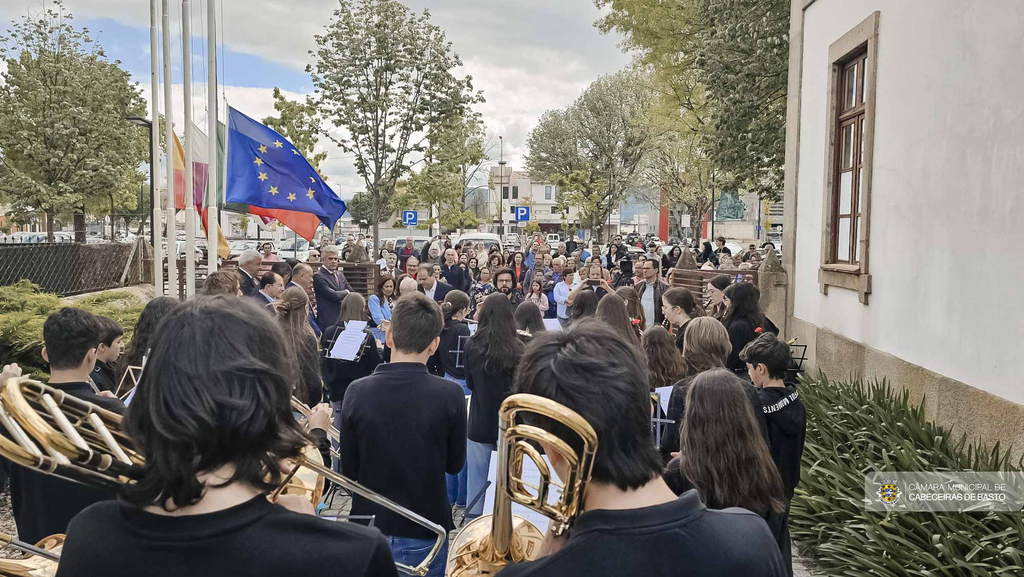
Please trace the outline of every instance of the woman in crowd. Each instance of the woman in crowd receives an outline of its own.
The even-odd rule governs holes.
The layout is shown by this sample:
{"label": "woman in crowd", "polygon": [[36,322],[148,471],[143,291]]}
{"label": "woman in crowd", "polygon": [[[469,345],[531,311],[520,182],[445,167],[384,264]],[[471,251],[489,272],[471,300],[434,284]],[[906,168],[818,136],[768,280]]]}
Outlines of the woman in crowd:
{"label": "woman in crowd", "polygon": [[[452,290],[445,297],[441,307],[444,320],[438,348],[428,363],[431,371],[460,385],[465,395],[472,394],[466,385],[465,360],[465,348],[471,333],[465,318],[469,311],[470,297],[461,290]],[[465,507],[467,503],[467,470],[465,466],[457,475],[446,474],[449,502],[454,506]]]}
{"label": "woman in crowd", "polygon": [[542,314],[548,310],[549,303],[547,296],[543,291],[543,280],[534,279],[530,285],[530,290],[525,300],[534,304]]}
{"label": "woman in crowd", "polygon": [[732,282],[732,276],[724,274],[716,276],[709,281],[708,286],[708,293],[710,296],[708,304],[709,307],[708,314],[720,321],[724,319],[726,308],[724,301],[724,292]]}
{"label": "woman in crowd", "polygon": [[630,342],[640,351],[641,345],[640,333],[627,312],[625,301],[616,295],[609,295],[599,301],[596,312],[596,316],[614,329],[616,333],[623,335],[627,335]]}
{"label": "woman in crowd", "polygon": [[682,249],[677,245],[673,245],[667,254],[662,257],[662,265],[661,270],[667,272],[670,268],[674,267],[682,255]]}
{"label": "woman in crowd", "polygon": [[513,254],[509,248],[505,248],[502,254],[502,261],[504,265],[511,267]]}
{"label": "woman in crowd", "polygon": [[299,369],[300,378],[295,382],[295,396],[309,407],[313,407],[321,402],[323,397],[320,362],[319,347],[316,336],[308,322],[308,298],[305,289],[298,286],[293,286],[286,289],[276,301],[272,304],[276,312],[278,321],[285,335],[284,350],[291,360]]}
{"label": "woman in crowd", "polygon": [[534,302],[527,300],[516,307],[514,316],[517,330],[526,331],[532,335],[546,330],[540,309]]}
{"label": "woman in crowd", "polygon": [[765,519],[781,549],[789,550],[788,535],[783,543],[787,504],[782,481],[760,429],[756,415],[745,389],[750,388],[737,376],[724,369],[714,369],[703,373],[694,379],[687,394],[686,410],[679,431],[679,457],[669,462],[663,479],[677,495],[694,488],[708,509],[723,509],[738,507],[757,513]]}
{"label": "woman in crowd", "polygon": [[390,323],[391,315],[391,306],[394,300],[397,287],[396,281],[388,273],[380,274],[376,287],[375,294],[371,295],[368,302],[371,322],[371,331],[376,339],[382,342],[384,341],[384,332]]}
{"label": "woman in crowd", "polygon": [[570,307],[568,320],[570,325],[578,321],[595,316],[597,309],[599,299],[595,291],[589,290],[584,290],[576,294]]}
{"label": "woman in crowd", "polygon": [[[330,353],[338,337],[350,321],[366,321],[366,301],[358,292],[350,292],[343,301],[339,320],[337,324],[324,330],[321,339],[324,351],[327,353],[323,359],[322,372],[334,413],[334,426],[340,430],[342,405],[346,390],[352,382],[373,373],[377,366],[384,362],[376,345],[371,329],[367,329],[362,348],[354,361],[334,358]],[[378,297],[374,294],[371,298]]]}
{"label": "woman in crowd", "polygon": [[116,371],[117,395],[122,396],[133,388],[135,385],[133,377],[124,378],[129,366],[135,367],[135,379],[138,379],[138,368],[142,366],[154,339],[160,323],[179,303],[176,299],[169,297],[157,297],[147,303],[140,315],[137,322],[131,339],[124,353],[118,361]]}
{"label": "woman in crowd", "polygon": [[745,282],[738,282],[732,284],[724,290],[723,300],[726,310],[723,322],[728,332],[732,348],[731,352],[726,363],[726,368],[738,372],[746,370],[746,365],[739,357],[739,353],[765,329],[777,334],[777,329],[773,330],[775,326],[767,323],[759,302],[760,293],[758,289],[753,283]]}
{"label": "woman in crowd", "polygon": [[671,386],[683,376],[684,368],[683,358],[675,347],[672,337],[664,327],[655,326],[643,333],[642,344],[650,374],[650,388],[652,392],[658,388]]}
{"label": "woman in crowd", "polygon": [[468,270],[471,276],[471,281],[475,282],[479,280],[480,268],[478,264],[479,260],[475,257],[471,257],[468,261]]}
{"label": "woman in crowd", "polygon": [[527,284],[532,277],[529,276],[529,269],[526,267],[524,253],[517,251],[513,254],[511,263],[508,267],[513,271],[516,288],[520,290],[524,289],[524,283]]}
{"label": "woman in crowd", "polygon": [[488,258],[487,264],[488,268],[492,271],[500,270],[503,266],[505,261],[501,254],[495,248],[490,254]]}
{"label": "woman in crowd", "polygon": [[704,311],[698,304],[694,296],[688,289],[680,287],[674,287],[662,293],[662,310],[666,321],[678,327],[676,334],[676,346],[679,351],[684,351],[683,340],[687,324],[694,318],[704,316]]}
{"label": "woman in crowd", "polygon": [[738,270],[733,259],[730,255],[724,254],[719,255],[719,264],[718,269],[728,271]]}
{"label": "woman in crowd", "polygon": [[622,287],[616,290],[616,294],[625,301],[627,312],[633,324],[638,330],[642,332],[646,326],[646,316],[639,296],[634,287]]}
{"label": "woman in crowd", "polygon": [[711,243],[708,241],[703,241],[703,250],[697,257],[697,263],[703,265],[709,262],[714,266],[717,267],[719,260],[712,247]]}
{"label": "woman in crowd", "polygon": [[491,269],[487,266],[480,269],[478,280],[471,286],[469,296],[471,301],[470,310],[470,318],[476,318],[476,314],[484,299],[495,291],[492,281]]}
{"label": "woman in crowd", "polygon": [[[466,345],[466,383],[472,394],[470,404],[467,437],[467,483],[468,495],[475,496],[482,491],[487,481],[491,452],[496,450],[498,431],[498,409],[511,392],[513,375],[525,351],[525,346],[517,336],[514,318],[514,307],[504,294],[493,294],[485,299],[479,312],[479,327]],[[481,497],[466,513],[467,520],[482,515],[484,501]]]}

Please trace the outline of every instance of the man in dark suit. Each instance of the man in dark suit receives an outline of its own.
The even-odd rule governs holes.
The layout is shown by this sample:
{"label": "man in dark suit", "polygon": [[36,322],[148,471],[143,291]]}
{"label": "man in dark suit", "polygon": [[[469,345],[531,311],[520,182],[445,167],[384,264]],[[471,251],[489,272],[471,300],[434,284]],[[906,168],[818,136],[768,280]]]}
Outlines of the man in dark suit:
{"label": "man in dark suit", "polygon": [[280,275],[273,272],[268,272],[260,278],[259,290],[252,295],[257,302],[264,306],[274,302],[284,290],[285,286],[284,280]]}
{"label": "man in dark suit", "polygon": [[[285,287],[286,290],[293,286],[297,286],[308,293],[313,283],[313,270],[308,264],[302,263],[298,263],[293,268],[290,282]],[[310,325],[319,340],[322,333],[321,329],[316,321],[316,317],[313,310],[312,304],[307,304],[307,315]]]}
{"label": "man in dark suit", "polygon": [[238,259],[238,273],[240,282],[240,286],[243,296],[251,296],[259,290],[258,276],[262,259],[260,253],[251,249],[242,252]]}
{"label": "man in dark suit", "polygon": [[468,293],[471,282],[468,273],[459,266],[457,252],[453,249],[446,249],[444,253],[444,262],[441,266],[441,272],[440,277],[444,279],[447,283],[454,288]]}
{"label": "man in dark suit", "polygon": [[336,245],[328,245],[323,248],[322,255],[322,266],[314,275],[313,284],[317,307],[317,324],[321,327],[325,328],[335,325],[340,317],[341,303],[351,290],[349,283],[342,272],[338,270],[339,260],[339,251]]}
{"label": "man in dark suit", "polygon": [[434,273],[433,265],[424,263],[418,267],[416,278],[419,285],[418,291],[424,294],[433,300],[440,303],[444,302],[445,297],[453,288],[453,287],[435,278]]}

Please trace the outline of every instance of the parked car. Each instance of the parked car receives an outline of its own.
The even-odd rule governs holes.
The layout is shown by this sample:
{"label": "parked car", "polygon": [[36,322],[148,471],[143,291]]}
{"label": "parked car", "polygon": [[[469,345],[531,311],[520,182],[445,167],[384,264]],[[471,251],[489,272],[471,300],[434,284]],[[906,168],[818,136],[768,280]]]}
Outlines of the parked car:
{"label": "parked car", "polygon": [[286,238],[281,244],[277,252],[278,256],[283,259],[292,258],[299,260],[301,262],[306,262],[310,257],[310,246],[309,242],[301,238]]}
{"label": "parked car", "polygon": [[554,233],[550,233],[546,235],[546,241],[548,244],[552,244],[556,245],[561,242],[561,238],[559,234]]}
{"label": "parked car", "polygon": [[228,242],[230,248],[228,258],[230,260],[235,260],[243,251],[251,249],[261,252],[260,248],[264,243],[260,241],[248,239],[244,239],[240,240],[233,240]]}

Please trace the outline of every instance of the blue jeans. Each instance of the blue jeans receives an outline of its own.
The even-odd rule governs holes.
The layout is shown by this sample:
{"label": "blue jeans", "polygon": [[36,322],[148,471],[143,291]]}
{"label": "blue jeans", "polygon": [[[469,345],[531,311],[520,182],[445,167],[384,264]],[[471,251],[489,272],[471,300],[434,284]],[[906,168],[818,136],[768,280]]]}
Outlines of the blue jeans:
{"label": "blue jeans", "polygon": [[[416,566],[425,558],[436,541],[432,539],[417,539],[413,538],[385,536],[391,548],[393,556],[395,562],[399,562],[411,566]],[[449,540],[445,539],[441,549],[430,565],[427,577],[444,577],[449,546]],[[400,572],[401,576],[407,573]]]}
{"label": "blue jeans", "polygon": [[[483,490],[487,483],[491,454],[496,449],[496,445],[476,442],[471,440],[467,440],[467,499],[472,500]],[[484,499],[481,495],[472,508],[466,511],[466,520],[478,517],[483,514]]]}
{"label": "blue jeans", "polygon": [[[465,507],[467,503],[467,470],[465,465],[457,475],[446,474],[447,491],[450,504]],[[471,393],[465,383],[465,379],[458,379],[449,374],[445,374],[444,378],[457,383],[461,385],[465,394],[470,395]]]}

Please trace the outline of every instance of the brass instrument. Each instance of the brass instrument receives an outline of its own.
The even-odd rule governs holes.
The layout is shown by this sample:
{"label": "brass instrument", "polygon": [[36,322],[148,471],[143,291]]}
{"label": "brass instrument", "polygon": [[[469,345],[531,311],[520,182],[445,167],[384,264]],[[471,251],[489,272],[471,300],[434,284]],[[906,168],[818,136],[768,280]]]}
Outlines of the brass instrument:
{"label": "brass instrument", "polygon": [[[292,407],[295,411],[300,413],[307,419],[309,419],[312,413],[311,408],[297,398],[292,397],[291,401]],[[332,425],[329,425],[327,432],[328,437],[332,442],[336,443],[340,446],[340,431]],[[332,445],[331,449],[331,453],[335,458],[340,458],[339,450]]]}
{"label": "brass instrument", "polygon": [[[504,400],[499,413],[499,437],[494,514],[478,517],[463,528],[452,543],[447,564],[447,577],[496,574],[509,563],[537,559],[544,536],[537,527],[525,519],[511,515],[511,503],[515,502],[549,517],[552,521],[551,532],[560,537],[570,526],[582,508],[586,487],[590,479],[598,443],[595,431],[579,414],[552,400],[529,394],[515,394]],[[515,421],[520,414],[545,417],[566,426],[583,442],[578,454],[565,440],[534,425]],[[566,479],[560,484],[552,480],[549,467],[537,449],[530,443],[543,442],[547,449],[557,453],[567,462],[569,469]],[[538,486],[529,485],[522,479],[523,465],[527,456],[541,473]],[[549,502],[552,484],[560,494],[554,503]]]}
{"label": "brass instrument", "polygon": [[25,556],[6,559],[0,559],[0,575],[22,577],[51,577],[55,575],[65,535],[59,534],[46,537],[34,546],[14,539],[12,535],[0,532],[0,548],[8,548],[25,553]]}
{"label": "brass instrument", "polygon": [[[11,439],[0,435],[0,455],[27,468],[91,486],[115,489],[133,482],[141,476],[145,461],[122,429],[122,416],[26,377],[8,379],[0,392],[0,424],[10,433]],[[417,567],[410,567],[396,562],[398,569],[413,575],[425,575],[448,535],[444,528],[341,475],[325,467],[320,460],[319,452],[314,448],[296,460],[296,465],[275,492],[275,496],[290,488],[288,484],[305,468],[321,478],[325,478],[436,533],[437,539],[430,553]]]}

